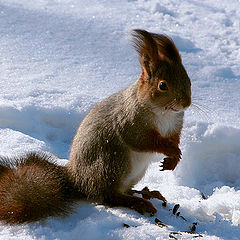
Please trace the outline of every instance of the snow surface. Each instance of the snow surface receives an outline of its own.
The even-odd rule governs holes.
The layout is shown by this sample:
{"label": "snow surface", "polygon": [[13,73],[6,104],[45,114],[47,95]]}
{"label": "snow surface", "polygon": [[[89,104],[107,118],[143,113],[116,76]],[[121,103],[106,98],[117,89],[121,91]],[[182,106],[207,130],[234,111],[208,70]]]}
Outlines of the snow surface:
{"label": "snow surface", "polygon": [[[79,123],[93,105],[105,97],[133,83],[141,73],[137,56],[129,42],[129,30],[136,28],[142,28],[150,31],[167,34],[173,38],[181,53],[184,64],[192,81],[193,101],[192,107],[187,111],[181,143],[184,158],[174,172],[159,172],[159,160],[151,165],[144,178],[135,188],[140,189],[147,186],[151,189],[159,190],[168,200],[167,207],[163,208],[158,200],[152,200],[159,213],[155,217],[148,217],[123,208],[113,209],[92,203],[80,202],[74,213],[65,219],[48,219],[42,222],[12,227],[0,224],[0,240],[12,239],[40,240],[63,239],[190,239],[198,235],[199,239],[240,239],[240,119],[240,17],[240,0],[117,0],[86,1],[82,0],[0,0],[0,141],[1,145],[0,154],[4,156],[13,156],[31,150],[51,152],[60,158],[59,163],[65,164],[69,154],[70,144]],[[180,204],[179,212],[186,220],[171,214],[175,204]],[[186,233],[196,221],[196,234]],[[160,227],[155,224],[156,217],[169,227]],[[129,228],[123,227],[123,223],[128,224]],[[203,200],[201,193],[207,198]]]}

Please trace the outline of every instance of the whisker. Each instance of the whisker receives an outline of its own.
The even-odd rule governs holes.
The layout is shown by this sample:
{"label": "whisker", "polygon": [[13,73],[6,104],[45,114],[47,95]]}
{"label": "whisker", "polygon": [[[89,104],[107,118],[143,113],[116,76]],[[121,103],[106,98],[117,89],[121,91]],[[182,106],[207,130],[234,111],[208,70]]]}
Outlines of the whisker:
{"label": "whisker", "polygon": [[168,105],[167,103],[166,107],[170,108],[174,108],[172,107],[176,106],[177,102],[175,98],[174,100],[172,100]]}
{"label": "whisker", "polygon": [[205,116],[203,117],[209,121],[207,122],[210,122],[219,117],[216,111],[212,109],[211,108],[195,102],[193,101],[191,105],[198,113],[199,114],[201,114],[201,117]]}
{"label": "whisker", "polygon": [[[167,108],[173,104],[174,104],[175,100],[174,98],[173,100],[169,100],[164,103],[163,104],[164,107]],[[160,107],[156,106],[153,106],[152,109],[157,109]]]}
{"label": "whisker", "polygon": [[192,102],[193,101],[197,100],[198,101],[202,101],[206,99],[203,98],[195,97],[191,97]]}
{"label": "whisker", "polygon": [[207,111],[208,113],[209,111],[212,115],[213,113],[216,114],[216,111],[212,109],[211,108],[206,106],[202,104],[196,103],[195,102],[192,104],[196,105],[201,108]]}
{"label": "whisker", "polygon": [[200,116],[201,120],[206,120],[208,122],[212,121],[210,120],[212,119],[208,116],[210,115],[208,114],[198,106],[194,104],[192,104],[190,108],[191,111],[192,109],[193,114],[197,114],[199,118]]}
{"label": "whisker", "polygon": [[193,100],[193,105],[197,105],[199,108],[203,109],[209,113],[209,114],[213,115],[213,113],[215,117],[216,116],[218,115],[216,111],[208,106],[206,106],[197,102]]}

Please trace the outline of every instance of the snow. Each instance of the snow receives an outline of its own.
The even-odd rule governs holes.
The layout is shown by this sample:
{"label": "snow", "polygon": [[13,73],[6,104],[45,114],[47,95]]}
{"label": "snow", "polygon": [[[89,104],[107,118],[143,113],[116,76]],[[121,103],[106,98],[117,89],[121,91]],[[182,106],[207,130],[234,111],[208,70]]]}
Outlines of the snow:
{"label": "snow", "polygon": [[[239,16],[240,4],[239,0],[160,0],[115,0],[111,1],[45,0],[0,0],[0,130],[1,156],[15,156],[30,150],[51,152],[60,158],[58,163],[65,164],[69,154],[70,144],[78,125],[91,107],[105,97],[133,83],[140,74],[138,58],[129,41],[130,29],[141,28],[154,32],[167,34],[173,38],[181,53],[184,65],[192,81],[193,103],[191,107],[186,113],[184,129],[181,140],[182,160],[174,172],[159,172],[159,159],[150,166],[145,176],[135,188],[140,189],[146,186],[154,190],[159,190],[168,201],[165,209],[157,199],[151,201],[159,211],[155,217],[143,216],[130,210],[121,208],[110,208],[92,203],[79,202],[74,213],[63,219],[50,218],[44,221],[20,226],[8,226],[0,223],[0,239],[42,239],[168,239],[172,237],[179,239],[192,239],[195,235],[202,239],[239,239],[240,209],[240,108],[239,104],[240,100],[240,21]],[[180,204],[180,217],[173,215],[172,210],[175,204]],[[196,222],[196,235],[185,232]],[[155,224],[156,217],[169,227],[160,227]],[[131,227],[123,227],[124,223]]]}

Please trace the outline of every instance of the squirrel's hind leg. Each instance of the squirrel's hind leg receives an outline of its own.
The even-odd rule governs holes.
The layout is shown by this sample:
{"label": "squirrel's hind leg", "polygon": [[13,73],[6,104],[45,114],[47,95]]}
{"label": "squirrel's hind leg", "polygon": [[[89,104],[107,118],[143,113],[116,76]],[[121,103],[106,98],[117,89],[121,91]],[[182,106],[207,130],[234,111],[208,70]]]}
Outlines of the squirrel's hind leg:
{"label": "squirrel's hind leg", "polygon": [[124,207],[132,209],[140,213],[140,214],[149,213],[152,215],[154,215],[157,211],[152,204],[152,203],[142,198],[130,195],[120,193],[116,193],[112,195],[104,198],[104,203],[110,206],[111,207]]}
{"label": "squirrel's hind leg", "polygon": [[152,191],[149,190],[148,187],[144,187],[143,189],[139,191],[140,190],[133,190],[135,189],[128,190],[128,194],[133,195],[134,193],[141,194],[143,198],[148,200],[154,198],[158,199],[164,202],[167,202],[165,198],[160,192],[156,190]]}

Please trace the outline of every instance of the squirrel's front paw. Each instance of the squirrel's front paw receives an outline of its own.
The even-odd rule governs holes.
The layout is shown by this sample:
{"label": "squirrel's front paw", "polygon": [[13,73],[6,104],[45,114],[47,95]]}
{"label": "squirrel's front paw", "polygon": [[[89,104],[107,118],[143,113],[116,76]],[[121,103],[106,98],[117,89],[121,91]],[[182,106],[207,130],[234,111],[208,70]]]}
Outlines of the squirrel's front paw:
{"label": "squirrel's front paw", "polygon": [[162,151],[164,155],[168,156],[169,158],[173,158],[180,159],[181,157],[181,153],[182,155],[180,148],[172,141],[167,140],[169,139],[165,139],[162,143],[162,150],[164,151]]}
{"label": "squirrel's front paw", "polygon": [[168,170],[174,170],[178,163],[180,159],[178,158],[174,158],[166,157],[168,158],[164,158],[163,161],[160,166],[162,168],[161,171]]}

